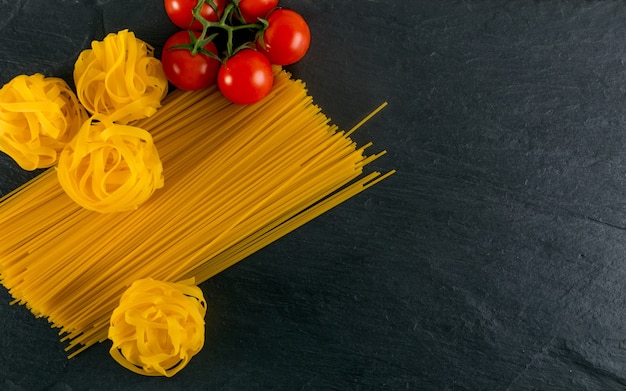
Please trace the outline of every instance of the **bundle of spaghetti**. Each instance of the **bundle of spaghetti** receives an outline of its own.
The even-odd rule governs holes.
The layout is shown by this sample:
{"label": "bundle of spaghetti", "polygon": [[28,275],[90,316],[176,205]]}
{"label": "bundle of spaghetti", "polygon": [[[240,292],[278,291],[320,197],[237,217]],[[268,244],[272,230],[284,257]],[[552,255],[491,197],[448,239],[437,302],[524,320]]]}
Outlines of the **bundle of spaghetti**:
{"label": "bundle of spaghetti", "polygon": [[3,198],[0,204],[0,278],[17,303],[24,304],[37,316],[46,317],[60,332],[72,357],[95,343],[105,340],[110,317],[124,291],[136,280],[146,278],[173,282],[193,277],[198,284],[390,175],[395,171],[364,173],[364,166],[385,153],[366,155],[370,143],[358,148],[348,132],[338,130],[313,102],[303,82],[291,79],[285,71],[277,70],[275,84],[270,96],[257,104],[245,106],[231,104],[214,89],[191,92],[175,91],[169,94],[156,115],[133,124],[151,132],[162,159],[166,185],[135,211],[101,214],[80,208],[62,190],[53,171],[48,171]]}

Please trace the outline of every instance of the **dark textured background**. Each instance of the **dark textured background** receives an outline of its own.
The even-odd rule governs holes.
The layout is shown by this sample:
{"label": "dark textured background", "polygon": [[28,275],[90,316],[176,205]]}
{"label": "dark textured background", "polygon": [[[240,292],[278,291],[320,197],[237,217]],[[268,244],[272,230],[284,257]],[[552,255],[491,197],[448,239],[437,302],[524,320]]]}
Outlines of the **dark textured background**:
{"label": "dark textured background", "polygon": [[[346,129],[385,99],[391,105],[354,136],[361,143],[370,140],[390,153],[374,165],[398,170],[397,174],[201,285],[209,303],[205,348],[182,372],[171,379],[141,377],[125,370],[108,357],[106,342],[68,362],[55,331],[42,319],[36,319],[23,307],[9,306],[10,296],[0,289],[0,388],[12,390],[114,390],[371,389],[478,390],[577,389],[600,390],[626,388],[626,152],[626,64],[626,3],[607,1],[383,1],[283,0],[283,4],[300,11],[310,23],[314,38],[307,58],[288,69],[307,83],[317,103],[338,124]],[[129,28],[158,49],[174,29],[165,16],[161,0],[0,1],[0,83],[20,73],[40,72],[69,79],[78,52],[106,33]],[[33,175],[19,170],[6,156],[0,156],[0,192],[4,194]]]}

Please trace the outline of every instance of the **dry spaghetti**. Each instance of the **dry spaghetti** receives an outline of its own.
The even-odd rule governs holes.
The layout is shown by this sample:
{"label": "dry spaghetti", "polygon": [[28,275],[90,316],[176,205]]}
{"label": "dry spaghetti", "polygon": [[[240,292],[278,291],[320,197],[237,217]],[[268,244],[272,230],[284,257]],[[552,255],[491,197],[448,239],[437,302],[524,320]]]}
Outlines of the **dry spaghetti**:
{"label": "dry spaghetti", "polygon": [[134,125],[150,131],[161,156],[167,184],[136,210],[113,214],[99,214],[80,208],[61,189],[54,172],[50,170],[5,197],[0,204],[0,278],[16,301],[27,306],[35,315],[45,317],[63,334],[71,357],[93,344],[105,340],[110,317],[124,291],[135,281],[148,277],[163,281],[179,281],[190,277],[200,283],[312,219],[394,173],[364,172],[364,166],[385,153],[366,155],[370,143],[359,148],[347,133],[334,126],[313,102],[302,82],[291,79],[285,71],[277,71],[274,88],[268,97],[257,104],[245,106],[231,104],[214,89],[191,92],[176,91],[168,95],[158,113]]}

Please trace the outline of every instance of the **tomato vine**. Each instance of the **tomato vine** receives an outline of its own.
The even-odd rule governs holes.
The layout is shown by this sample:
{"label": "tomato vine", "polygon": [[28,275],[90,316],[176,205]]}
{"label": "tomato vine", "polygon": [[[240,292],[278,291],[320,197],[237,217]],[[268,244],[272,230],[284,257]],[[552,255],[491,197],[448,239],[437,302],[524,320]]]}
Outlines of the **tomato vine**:
{"label": "tomato vine", "polygon": [[[185,52],[176,56],[166,53],[162,56],[163,67],[171,83],[177,86],[185,85],[185,89],[197,89],[207,87],[207,77],[213,78],[208,84],[217,84],[223,94],[228,98],[236,95],[238,99],[230,99],[237,103],[242,102],[253,103],[263,98],[271,88],[272,78],[259,85],[254,80],[254,76],[271,74],[271,65],[288,65],[300,60],[308,50],[310,42],[310,32],[307,24],[297,12],[278,7],[278,0],[196,0],[164,0],[166,11],[171,20],[180,27],[185,26],[189,31],[187,41],[181,42],[180,36],[175,45],[169,42],[164,46],[164,50],[173,51],[180,50]],[[205,73],[207,67],[214,68],[206,58],[219,62],[219,70],[208,75],[201,75],[205,80],[201,83],[187,83],[181,78],[188,77],[194,78],[194,66],[198,67],[197,73]],[[243,57],[257,65],[241,66],[243,59],[237,59],[245,49],[254,50],[254,54],[247,51]],[[240,90],[235,94],[231,91],[224,91],[234,85]],[[223,75],[228,75],[229,82],[217,80]],[[249,99],[241,99],[242,92],[249,94]],[[259,61],[258,55],[263,56],[268,61]],[[233,64],[237,64],[236,70],[230,69]],[[199,62],[197,55],[204,59]],[[185,73],[179,72],[184,67]]]}

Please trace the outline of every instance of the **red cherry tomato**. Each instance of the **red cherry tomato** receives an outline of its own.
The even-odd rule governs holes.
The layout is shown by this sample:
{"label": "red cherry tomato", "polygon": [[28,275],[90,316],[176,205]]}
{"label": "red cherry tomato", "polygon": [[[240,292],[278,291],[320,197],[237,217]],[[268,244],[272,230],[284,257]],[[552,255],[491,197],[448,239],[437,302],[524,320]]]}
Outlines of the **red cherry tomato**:
{"label": "red cherry tomato", "polygon": [[[194,19],[192,13],[193,9],[197,6],[198,2],[197,0],[164,0],[165,9],[168,16],[174,24],[183,29],[188,29],[200,31],[202,30],[202,25],[199,21]],[[214,9],[206,2],[203,4],[200,14],[207,20],[217,22],[219,18]],[[220,16],[225,7],[226,0],[213,0],[218,9]]]}
{"label": "red cherry tomato", "polygon": [[225,97],[234,103],[239,104],[249,104],[257,102],[264,98],[268,94],[272,87],[274,78],[271,65],[267,58],[261,53],[253,49],[243,49],[228,59],[220,68],[217,79],[218,88]]}
{"label": "red cherry tomato", "polygon": [[278,4],[278,0],[240,0],[238,6],[244,19],[244,22],[249,23],[256,23],[259,18],[265,18]]}
{"label": "red cherry tomato", "polygon": [[[195,90],[207,87],[215,83],[220,63],[218,60],[200,52],[193,56],[188,48],[172,48],[173,46],[182,45],[191,45],[191,40],[188,30],[180,30],[169,38],[164,45],[161,60],[164,72],[169,81],[178,88],[186,90]],[[214,42],[210,42],[203,48],[217,56],[217,50]],[[200,32],[193,32],[196,37],[200,36]]]}
{"label": "red cherry tomato", "polygon": [[268,15],[267,20],[269,24],[263,35],[263,42],[257,41],[257,48],[267,56],[271,63],[279,65],[287,65],[292,64],[300,60],[307,53],[310,43],[310,30],[307,23],[302,16],[293,10],[285,9],[276,9]]}

